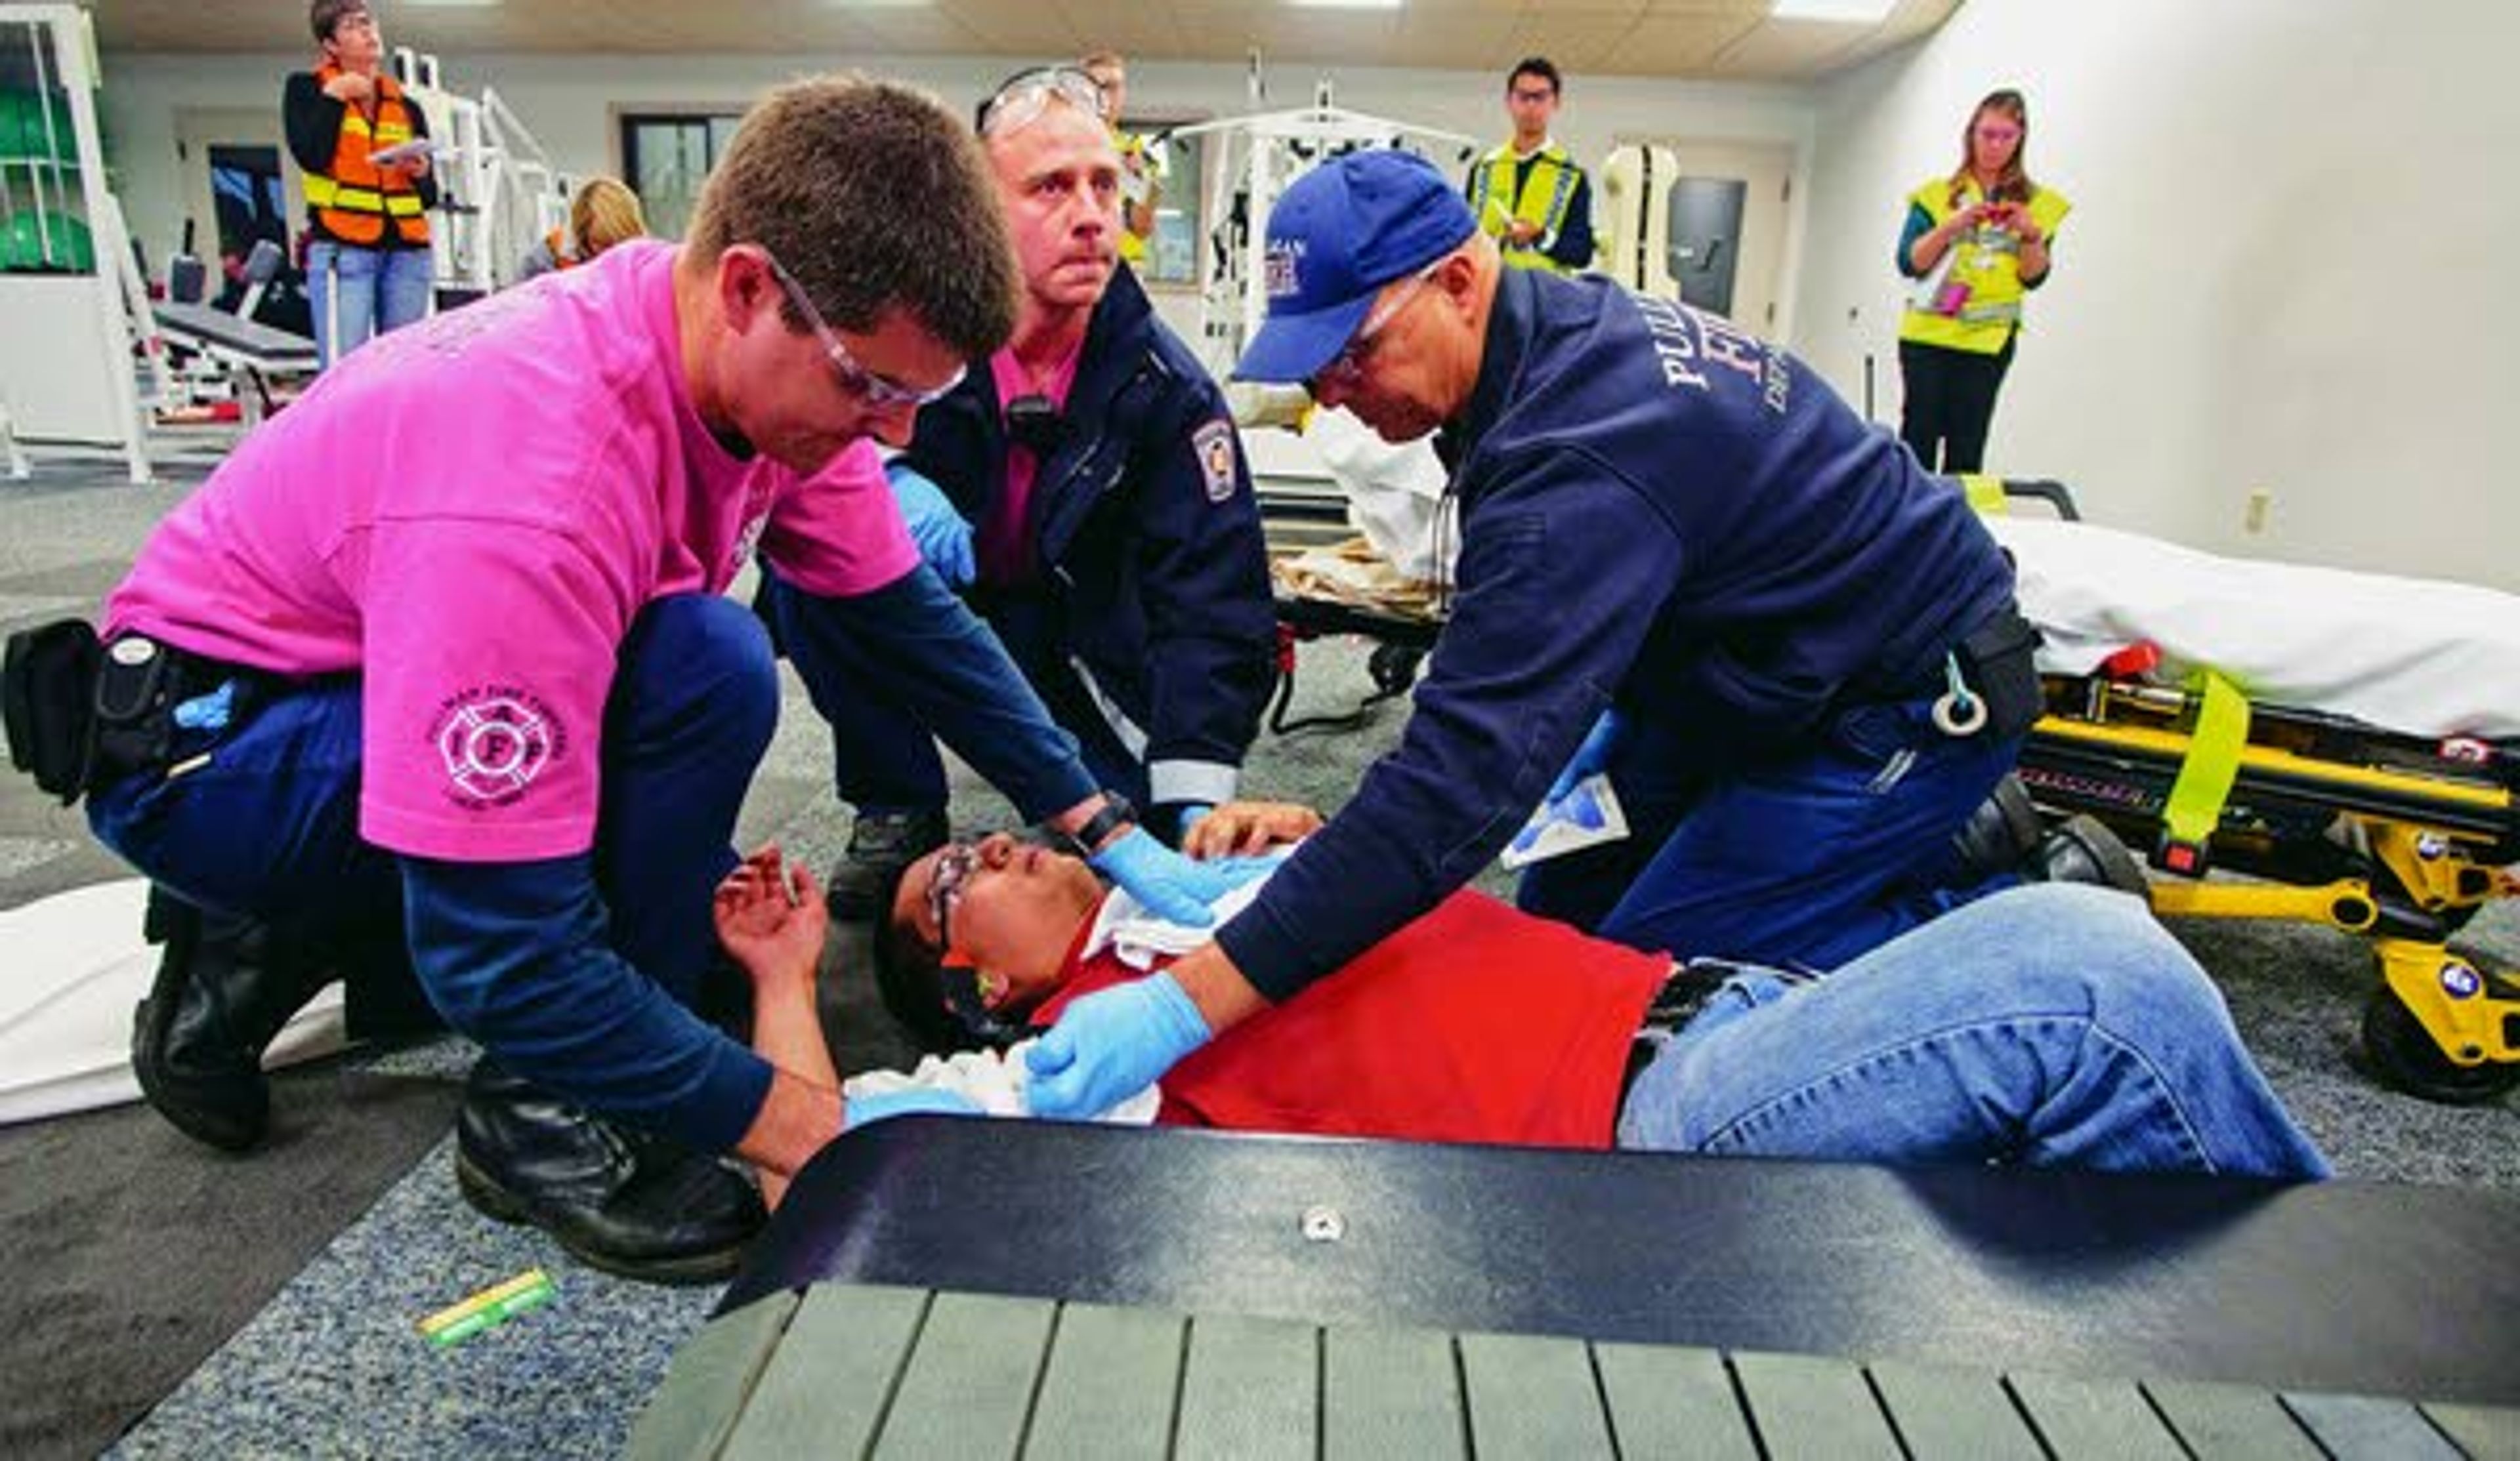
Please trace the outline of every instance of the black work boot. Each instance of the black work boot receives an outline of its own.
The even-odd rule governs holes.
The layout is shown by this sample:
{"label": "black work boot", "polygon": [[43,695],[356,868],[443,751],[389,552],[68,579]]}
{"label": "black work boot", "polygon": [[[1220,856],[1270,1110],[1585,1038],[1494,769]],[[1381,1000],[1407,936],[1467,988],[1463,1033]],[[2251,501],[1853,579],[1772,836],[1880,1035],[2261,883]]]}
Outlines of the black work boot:
{"label": "black work boot", "polygon": [[889,910],[881,907],[886,890],[904,866],[949,841],[950,827],[944,811],[864,813],[857,817],[846,852],[832,872],[827,900],[832,918],[840,921],[870,921],[883,918]]}
{"label": "black work boot", "polygon": [[1975,884],[1997,875],[2025,869],[2042,846],[2043,828],[2041,819],[2022,781],[2007,772],[1985,801],[1974,811],[1953,838],[1963,884]]}
{"label": "black work boot", "polygon": [[2074,815],[2045,835],[2033,874],[2044,881],[2084,883],[2111,888],[2148,901],[2149,884],[2140,862],[2110,827],[2092,815]]}
{"label": "black work boot", "polygon": [[551,1233],[566,1251],[591,1265],[631,1279],[663,1283],[710,1283],[731,1277],[744,1246],[766,1220],[766,1209],[748,1174],[731,1164],[592,1116],[508,1074],[484,1057],[469,1078],[458,1123],[457,1175],[463,1195],[475,1209],[500,1221],[532,1223]]}
{"label": "black work boot", "polygon": [[230,1151],[245,1151],[260,1140],[268,1125],[268,1086],[260,1066],[264,1047],[332,977],[319,954],[275,936],[257,922],[202,909],[159,887],[152,886],[145,934],[165,949],[149,996],[135,1007],[131,1053],[133,1068],[146,1099],[168,1121],[194,1138]]}

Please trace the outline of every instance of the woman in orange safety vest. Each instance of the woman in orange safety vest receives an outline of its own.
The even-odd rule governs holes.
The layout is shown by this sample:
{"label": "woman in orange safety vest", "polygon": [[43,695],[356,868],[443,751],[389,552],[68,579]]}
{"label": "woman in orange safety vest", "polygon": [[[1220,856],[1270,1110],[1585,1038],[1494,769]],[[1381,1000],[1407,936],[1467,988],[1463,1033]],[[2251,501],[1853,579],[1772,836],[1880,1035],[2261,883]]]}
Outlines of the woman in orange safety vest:
{"label": "woman in orange safety vest", "polygon": [[321,53],[317,68],[288,76],[283,99],[285,134],[301,174],[310,218],[306,264],[315,333],[323,366],[376,334],[415,321],[428,312],[433,268],[428,211],[438,199],[430,168],[426,115],[393,78],[382,72],[382,41],[367,0],[312,0],[309,22]]}

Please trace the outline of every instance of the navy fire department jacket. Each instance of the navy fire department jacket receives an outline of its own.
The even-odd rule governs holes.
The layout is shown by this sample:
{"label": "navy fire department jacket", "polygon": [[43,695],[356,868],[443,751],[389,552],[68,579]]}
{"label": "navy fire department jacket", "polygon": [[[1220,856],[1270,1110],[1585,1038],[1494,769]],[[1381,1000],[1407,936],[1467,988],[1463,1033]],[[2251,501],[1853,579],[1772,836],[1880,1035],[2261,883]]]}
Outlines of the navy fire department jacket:
{"label": "navy fire department jacket", "polygon": [[1225,951],[1262,995],[1280,1000],[1373,943],[1473,877],[1517,830],[1605,706],[1615,701],[1647,753],[1707,774],[1809,753],[1839,708],[1906,696],[1933,676],[1944,652],[2011,601],[2011,569],[1959,492],[1925,475],[1894,436],[1868,426],[1806,367],[1722,319],[1595,280],[1504,270],[1472,396],[1437,444],[1451,465],[1462,523],[1457,598],[1400,745],[1369,770],[1352,803],[1298,850],[1253,904],[1219,932]]}
{"label": "navy fire department jacket", "polygon": [[[1152,803],[1216,802],[1229,798],[1274,682],[1275,617],[1258,506],[1222,393],[1186,345],[1158,320],[1133,275],[1121,268],[1094,312],[1066,404],[1063,440],[1038,467],[1030,506],[1039,569],[1063,647],[1144,740]],[[974,368],[954,393],[922,410],[905,463],[937,483],[970,521],[981,522],[1004,483],[1009,437],[992,372]]]}

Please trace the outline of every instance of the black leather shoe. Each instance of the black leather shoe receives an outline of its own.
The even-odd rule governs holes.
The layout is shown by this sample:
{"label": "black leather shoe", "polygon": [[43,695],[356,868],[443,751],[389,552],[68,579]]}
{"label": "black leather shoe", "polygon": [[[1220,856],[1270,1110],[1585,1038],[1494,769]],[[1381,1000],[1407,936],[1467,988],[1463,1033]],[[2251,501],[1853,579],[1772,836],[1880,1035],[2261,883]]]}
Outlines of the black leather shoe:
{"label": "black leather shoe", "polygon": [[2148,901],[2149,883],[2140,862],[2109,826],[2088,814],[2073,816],[2044,836],[2034,873],[2044,881],[2084,883],[2111,888]]}
{"label": "black leather shoe", "polygon": [[551,1233],[568,1253],[595,1267],[637,1281],[695,1284],[722,1281],[733,1274],[744,1246],[766,1221],[766,1209],[748,1174],[728,1162],[696,1153],[666,1139],[631,1131],[561,1101],[482,1059],[469,1078],[458,1124],[457,1176],[462,1193],[474,1208],[500,1221],[532,1223]]}
{"label": "black leather shoe", "polygon": [[1979,882],[2002,873],[2023,870],[2042,847],[2043,822],[2025,787],[2015,775],[2007,773],[1953,837],[1964,882]]}
{"label": "black leather shoe", "polygon": [[152,887],[145,935],[165,949],[149,996],[135,1007],[131,1056],[134,1072],[149,1103],[181,1130],[202,1142],[231,1151],[245,1151],[260,1141],[268,1126],[268,1086],[260,1066],[264,1047],[332,976],[312,950],[292,947],[252,921],[203,910],[159,888]]}
{"label": "black leather shoe", "polygon": [[881,906],[887,889],[903,867],[950,840],[950,827],[944,811],[872,813],[857,817],[847,849],[832,873],[826,901],[833,920],[869,922],[882,917],[890,911]]}

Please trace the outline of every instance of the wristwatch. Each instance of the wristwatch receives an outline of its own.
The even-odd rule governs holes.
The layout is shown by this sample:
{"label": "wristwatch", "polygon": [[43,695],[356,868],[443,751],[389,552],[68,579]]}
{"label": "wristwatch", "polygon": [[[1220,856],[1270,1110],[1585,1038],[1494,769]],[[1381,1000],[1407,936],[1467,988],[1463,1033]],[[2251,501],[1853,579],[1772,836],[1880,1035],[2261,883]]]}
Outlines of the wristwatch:
{"label": "wristwatch", "polygon": [[1091,860],[1105,841],[1122,826],[1136,823],[1138,819],[1136,809],[1125,797],[1114,791],[1103,790],[1104,805],[1081,826],[1071,833],[1064,834],[1071,849],[1079,858]]}

